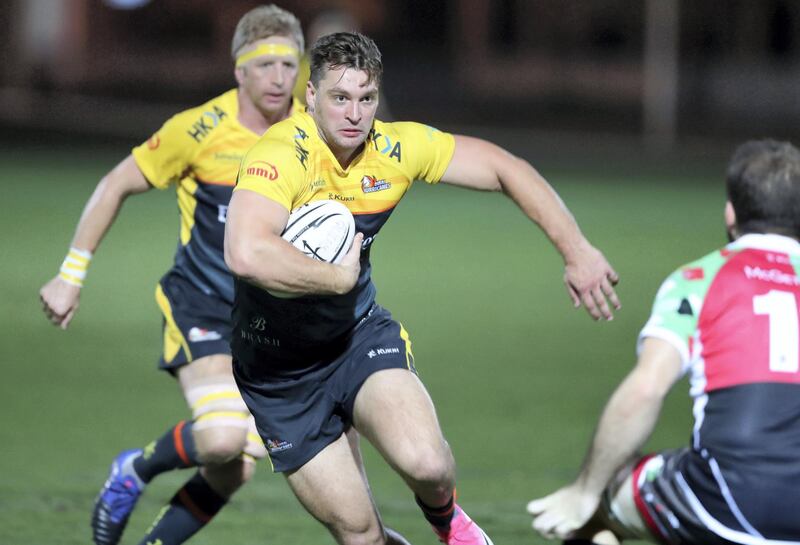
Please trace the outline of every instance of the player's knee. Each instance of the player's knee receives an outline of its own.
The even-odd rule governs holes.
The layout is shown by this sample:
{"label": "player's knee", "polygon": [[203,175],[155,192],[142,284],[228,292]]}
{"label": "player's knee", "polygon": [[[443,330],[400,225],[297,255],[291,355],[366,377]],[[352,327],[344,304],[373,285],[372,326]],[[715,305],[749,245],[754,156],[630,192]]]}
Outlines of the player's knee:
{"label": "player's knee", "polygon": [[238,458],[221,465],[210,465],[204,466],[201,470],[205,479],[207,480],[214,491],[225,498],[229,498],[244,484],[251,479],[255,471],[255,460],[245,454]]}
{"label": "player's knee", "polygon": [[405,466],[409,477],[418,482],[423,483],[447,490],[452,490],[455,479],[455,464],[449,449],[441,449],[417,448],[408,454]]}
{"label": "player's knee", "polygon": [[247,438],[247,431],[239,428],[221,427],[211,427],[203,430],[195,435],[196,445],[199,458],[203,464],[216,465],[224,464],[233,460],[240,456],[245,449]]}
{"label": "player's knee", "polygon": [[357,520],[344,521],[331,525],[330,529],[335,535],[338,541],[347,545],[382,545],[386,543],[386,536],[379,524],[371,517],[364,517]]}
{"label": "player's knee", "polygon": [[202,464],[221,465],[236,458],[243,452],[251,453],[247,449],[248,435],[255,426],[245,404],[238,391],[234,379],[229,370],[230,362],[224,359],[203,358],[184,368],[181,377],[187,400],[192,408],[194,421],[193,430],[199,459]]}

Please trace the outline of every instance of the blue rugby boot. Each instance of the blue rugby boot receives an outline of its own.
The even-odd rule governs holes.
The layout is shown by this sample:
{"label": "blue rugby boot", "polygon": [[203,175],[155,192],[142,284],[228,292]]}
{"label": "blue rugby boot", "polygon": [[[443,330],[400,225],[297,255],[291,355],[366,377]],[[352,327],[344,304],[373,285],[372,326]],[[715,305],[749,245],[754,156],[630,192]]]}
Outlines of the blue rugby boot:
{"label": "blue rugby boot", "polygon": [[119,542],[124,529],[139,497],[144,489],[145,484],[134,471],[132,461],[142,453],[142,449],[134,449],[121,452],[112,462],[108,479],[107,479],[95,501],[91,522],[94,544],[99,545],[115,545]]}

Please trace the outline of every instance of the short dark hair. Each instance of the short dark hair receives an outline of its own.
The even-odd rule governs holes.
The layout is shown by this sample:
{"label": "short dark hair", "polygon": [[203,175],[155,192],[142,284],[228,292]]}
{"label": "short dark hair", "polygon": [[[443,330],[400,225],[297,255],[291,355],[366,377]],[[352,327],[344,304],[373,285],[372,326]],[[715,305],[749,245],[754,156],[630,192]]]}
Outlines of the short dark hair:
{"label": "short dark hair", "polygon": [[789,143],[767,139],[747,141],[736,149],[729,163],[727,171],[727,194],[736,215],[736,223],[739,233],[773,233],[800,238],[800,151]]}
{"label": "short dark hair", "polygon": [[366,72],[368,76],[368,82],[374,82],[380,86],[383,69],[380,52],[374,41],[368,37],[357,32],[340,32],[324,36],[318,39],[313,46],[310,53],[310,79],[315,88],[324,76],[325,71],[342,67],[350,68]]}

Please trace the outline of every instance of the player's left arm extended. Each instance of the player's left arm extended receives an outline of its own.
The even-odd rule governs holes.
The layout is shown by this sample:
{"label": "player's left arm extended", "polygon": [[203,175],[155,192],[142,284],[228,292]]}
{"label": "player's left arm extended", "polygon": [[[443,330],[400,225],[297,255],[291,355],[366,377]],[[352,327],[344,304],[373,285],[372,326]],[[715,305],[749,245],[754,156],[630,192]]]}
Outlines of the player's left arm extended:
{"label": "player's left arm extended", "polygon": [[613,317],[608,301],[616,308],[621,307],[613,286],[618,282],[618,276],[600,251],[590,244],[581,231],[572,215],[555,191],[530,163],[487,141],[456,134],[454,155],[442,178],[442,182],[473,189],[488,191],[501,191],[511,198],[524,213],[542,229],[562,256],[565,263],[564,280],[575,307],[583,304],[594,319]]}
{"label": "player's left arm extended", "polygon": [[598,508],[602,493],[616,475],[642,448],[655,427],[665,396],[681,375],[682,365],[681,357],[677,349],[667,341],[653,337],[646,337],[643,342],[637,364],[613,393],[602,414],[579,475],[574,482],[550,495],[530,502],[527,509],[534,517],[533,528],[544,536],[565,539],[588,522]]}

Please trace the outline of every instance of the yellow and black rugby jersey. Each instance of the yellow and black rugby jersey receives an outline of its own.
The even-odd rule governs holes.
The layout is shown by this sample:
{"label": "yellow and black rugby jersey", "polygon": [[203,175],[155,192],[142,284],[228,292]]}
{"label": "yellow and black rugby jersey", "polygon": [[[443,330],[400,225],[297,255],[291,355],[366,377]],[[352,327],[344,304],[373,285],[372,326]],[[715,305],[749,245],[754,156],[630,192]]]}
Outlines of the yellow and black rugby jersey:
{"label": "yellow and black rugby jersey", "polygon": [[[283,346],[290,346],[292,337],[301,345],[326,343],[348,332],[371,307],[375,297],[375,288],[370,278],[369,249],[375,237],[416,178],[433,184],[439,181],[450,163],[455,145],[453,136],[419,123],[406,122],[384,123],[376,120],[363,150],[346,169],[342,168],[318,133],[312,117],[305,112],[297,112],[289,118],[273,126],[247,154],[241,166],[235,191],[250,190],[276,201],[290,211],[308,202],[327,199],[341,202],[354,214],[357,231],[365,235],[362,253],[361,275],[355,288],[348,294],[336,297],[280,299],[248,284],[238,282],[234,310],[235,328],[246,328],[250,320],[259,316],[280,316],[282,320],[269,320],[274,338],[283,340]],[[234,344],[246,342],[234,330]]]}
{"label": "yellow and black rugby jersey", "polygon": [[237,90],[233,89],[199,106],[176,114],[144,143],[133,149],[132,153],[138,166],[150,184],[161,190],[175,185],[180,216],[180,240],[171,271],[185,277],[196,287],[207,294],[217,296],[228,302],[233,302],[233,283],[223,257],[224,224],[230,199],[240,163],[247,150],[257,142],[260,135],[243,126],[238,120],[238,105]]}

